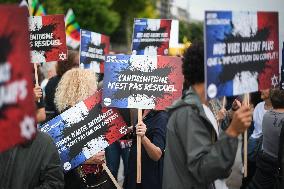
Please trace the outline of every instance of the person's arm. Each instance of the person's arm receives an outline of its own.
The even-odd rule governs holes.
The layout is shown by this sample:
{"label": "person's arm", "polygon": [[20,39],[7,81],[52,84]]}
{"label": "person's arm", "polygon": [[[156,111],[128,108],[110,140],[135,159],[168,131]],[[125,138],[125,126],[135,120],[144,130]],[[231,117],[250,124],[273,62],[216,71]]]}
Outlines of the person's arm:
{"label": "person's arm", "polygon": [[46,115],[45,108],[43,107],[38,109],[37,109],[36,113],[36,117],[37,123],[40,123],[46,120]]}
{"label": "person's arm", "polygon": [[[136,130],[136,134],[142,137],[142,139],[141,141],[148,155],[153,161],[159,161],[163,154],[162,150],[164,149],[165,144],[165,135],[163,131],[159,128],[155,128],[153,135],[153,141],[152,141],[146,136],[145,135],[147,129],[145,124],[143,122],[139,124],[138,123]],[[165,125],[164,127],[166,127]]]}
{"label": "person's arm", "polygon": [[237,99],[235,99],[230,110],[228,110],[224,118],[220,123],[220,125],[223,131],[227,130],[227,129],[229,126],[234,114],[241,106],[241,102]]}
{"label": "person's arm", "polygon": [[162,152],[160,148],[156,146],[145,136],[142,139],[142,143],[148,155],[152,160],[157,161],[161,158],[162,154]]}
{"label": "person's arm", "polygon": [[84,162],[84,164],[103,164],[105,159],[105,151],[100,151],[102,152],[99,152],[93,156],[89,159]]}
{"label": "person's arm", "polygon": [[[185,166],[187,166],[188,170],[199,183],[211,183],[217,179],[225,178],[229,176],[232,167],[234,162],[237,151],[238,145],[238,141],[237,137],[235,130],[231,128],[228,133],[221,133],[217,142],[215,144],[212,140],[212,135],[213,129],[209,130],[208,125],[205,125],[203,120],[192,110],[184,111],[176,115],[177,120],[177,124],[178,124],[176,128],[177,136],[180,140],[185,152],[186,160]],[[240,123],[240,127],[244,127],[239,119],[233,123]],[[230,124],[229,128],[233,126],[231,125]],[[235,127],[236,125],[232,125]]]}
{"label": "person's arm", "polygon": [[63,189],[64,187],[64,178],[63,171],[61,166],[60,159],[57,149],[54,143],[50,137],[46,136],[42,139],[46,139],[45,143],[49,143],[45,146],[45,151],[44,158],[42,161],[40,175],[40,185],[34,189]]}
{"label": "person's arm", "polygon": [[45,121],[46,117],[46,115],[43,99],[42,93],[42,89],[38,86],[35,86],[34,88],[34,92],[35,100],[37,108],[36,113],[36,117],[37,123],[41,123],[41,122]]}

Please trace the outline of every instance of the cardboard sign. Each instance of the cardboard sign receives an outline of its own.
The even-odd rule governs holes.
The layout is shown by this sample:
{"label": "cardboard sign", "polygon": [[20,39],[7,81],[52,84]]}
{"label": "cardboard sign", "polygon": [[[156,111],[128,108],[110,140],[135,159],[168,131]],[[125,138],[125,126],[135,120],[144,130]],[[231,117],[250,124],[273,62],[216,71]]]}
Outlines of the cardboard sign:
{"label": "cardboard sign", "polygon": [[169,51],[169,45],[171,28],[171,24],[172,20],[164,19],[135,19],[134,22],[133,34],[132,49],[132,54],[135,55],[168,55]]}
{"label": "cardboard sign", "polygon": [[49,134],[53,138],[61,158],[61,161],[64,171],[68,171],[76,167],[114,142],[123,136],[127,133],[127,125],[123,120],[118,111],[114,109],[104,108],[101,107],[101,92],[96,92],[94,95],[79,103],[61,114],[42,126],[41,126],[40,130]]}
{"label": "cardboard sign", "polygon": [[89,31],[85,30],[81,30],[80,33],[81,44],[80,47],[80,66],[87,69],[92,69],[97,73],[103,73],[104,67],[103,68],[104,65],[105,55],[109,53],[110,40],[108,36],[94,32]]}
{"label": "cardboard sign", "polygon": [[32,64],[30,64],[30,56],[28,36],[28,28],[27,9],[23,7],[2,5],[0,7],[0,18],[1,22],[0,33],[0,153],[16,144],[21,143],[32,138],[36,132],[35,113],[35,104],[33,95],[32,70]]}
{"label": "cardboard sign", "polygon": [[206,50],[205,56],[206,74],[205,72],[207,95],[210,99],[219,96],[230,96],[253,92],[260,90],[266,89],[279,84],[279,55],[278,22],[278,12],[242,12],[220,11],[207,11],[205,14],[205,46]]}
{"label": "cardboard sign", "polygon": [[48,16],[36,16],[30,17],[29,23],[30,35],[31,59],[31,63],[38,63],[56,61],[65,61],[67,58],[67,54],[66,39],[65,30],[64,15],[50,15]]}
{"label": "cardboard sign", "polygon": [[183,77],[181,69],[182,65],[181,58],[177,57],[161,56],[130,55],[116,55],[112,56],[106,56],[105,69],[105,73],[103,88],[103,101],[104,106],[124,108],[154,109],[159,110],[163,110],[168,106],[172,104],[172,102],[180,97],[182,93]]}

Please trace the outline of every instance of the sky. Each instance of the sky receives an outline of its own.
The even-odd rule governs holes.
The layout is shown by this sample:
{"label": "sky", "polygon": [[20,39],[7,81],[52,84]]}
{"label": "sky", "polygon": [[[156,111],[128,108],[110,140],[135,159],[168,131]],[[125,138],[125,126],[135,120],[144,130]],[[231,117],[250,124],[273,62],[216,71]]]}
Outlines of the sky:
{"label": "sky", "polygon": [[190,14],[190,15],[192,19],[203,20],[204,14],[204,10],[234,10],[253,11],[257,10],[270,11],[277,11],[282,12],[281,16],[283,17],[284,5],[284,1],[282,0],[176,0],[179,4],[183,4],[184,6],[188,6]]}

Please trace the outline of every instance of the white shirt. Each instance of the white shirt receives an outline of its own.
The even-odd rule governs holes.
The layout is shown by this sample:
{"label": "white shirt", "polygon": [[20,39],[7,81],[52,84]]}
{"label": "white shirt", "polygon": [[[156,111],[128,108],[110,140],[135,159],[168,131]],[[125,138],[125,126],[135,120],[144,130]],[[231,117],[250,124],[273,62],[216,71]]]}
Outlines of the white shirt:
{"label": "white shirt", "polygon": [[[219,137],[219,129],[216,118],[215,118],[213,113],[210,109],[210,108],[203,104],[203,108],[206,115],[209,120],[213,126],[217,134],[217,137]],[[219,180],[215,180],[214,182],[216,189],[228,189],[228,187],[227,187],[225,179],[217,179]]]}
{"label": "white shirt", "polygon": [[203,108],[206,115],[209,120],[213,126],[217,134],[218,137],[219,135],[219,129],[218,124],[215,117],[213,113],[208,106],[207,106],[203,104]]}
{"label": "white shirt", "polygon": [[43,98],[45,98],[45,88],[48,82],[48,79],[44,79],[41,83],[41,85],[40,85],[43,92]]}
{"label": "white shirt", "polygon": [[264,114],[268,111],[264,108],[265,103],[264,101],[259,103],[258,103],[254,110],[253,115],[254,126],[254,130],[251,136],[253,138],[258,138],[262,136],[262,123]]}

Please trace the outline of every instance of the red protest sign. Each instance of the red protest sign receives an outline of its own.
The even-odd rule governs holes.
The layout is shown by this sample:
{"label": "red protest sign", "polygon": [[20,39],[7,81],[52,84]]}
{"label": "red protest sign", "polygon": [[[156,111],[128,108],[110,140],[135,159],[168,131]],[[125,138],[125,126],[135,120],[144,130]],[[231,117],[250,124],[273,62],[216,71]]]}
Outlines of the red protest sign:
{"label": "red protest sign", "polygon": [[67,54],[66,37],[65,30],[64,15],[49,15],[47,16],[36,16],[30,17],[29,22],[30,36],[31,58],[31,63],[38,63],[56,61],[63,61],[67,59]]}
{"label": "red protest sign", "polygon": [[30,55],[28,37],[28,26],[27,13],[25,8],[20,8],[16,6],[9,6],[0,6],[0,19],[2,27],[0,27],[0,152],[5,150],[14,145],[25,141],[31,139],[36,132],[34,113],[35,112],[34,105],[35,104],[32,91],[33,87],[32,80],[32,66],[30,63]]}

